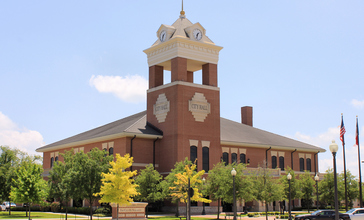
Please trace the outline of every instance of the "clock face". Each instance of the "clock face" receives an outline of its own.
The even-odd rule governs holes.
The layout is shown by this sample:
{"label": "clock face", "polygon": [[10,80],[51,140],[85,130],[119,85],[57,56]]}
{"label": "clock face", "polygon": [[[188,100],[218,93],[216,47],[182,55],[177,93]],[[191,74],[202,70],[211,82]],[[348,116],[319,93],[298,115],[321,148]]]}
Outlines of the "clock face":
{"label": "clock face", "polygon": [[163,42],[166,40],[167,36],[167,34],[165,30],[163,30],[160,34],[160,41]]}
{"label": "clock face", "polygon": [[201,40],[202,36],[202,31],[198,29],[194,29],[196,30],[193,30],[193,35],[196,40]]}

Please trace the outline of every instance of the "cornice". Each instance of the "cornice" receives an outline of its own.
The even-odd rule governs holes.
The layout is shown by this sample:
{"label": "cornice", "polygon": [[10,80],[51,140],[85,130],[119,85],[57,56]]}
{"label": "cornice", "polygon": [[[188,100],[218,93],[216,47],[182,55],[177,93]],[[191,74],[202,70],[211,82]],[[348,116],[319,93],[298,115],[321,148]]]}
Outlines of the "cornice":
{"label": "cornice", "polygon": [[[170,59],[177,57],[182,57],[191,60],[199,62],[202,64],[209,63],[218,64],[219,51],[224,48],[211,43],[203,43],[184,38],[177,37],[169,40],[161,44],[156,45],[143,51],[143,52],[147,54],[148,62],[148,66],[159,65],[164,66],[164,70],[170,70]],[[193,72],[201,69],[201,65],[190,65],[188,70]]]}

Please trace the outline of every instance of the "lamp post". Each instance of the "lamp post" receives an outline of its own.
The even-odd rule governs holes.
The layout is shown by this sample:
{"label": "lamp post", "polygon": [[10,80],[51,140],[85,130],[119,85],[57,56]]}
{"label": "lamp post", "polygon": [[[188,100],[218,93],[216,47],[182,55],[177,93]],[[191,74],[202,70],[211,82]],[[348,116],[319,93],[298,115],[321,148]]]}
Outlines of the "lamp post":
{"label": "lamp post", "polygon": [[[206,215],[205,210],[205,204],[203,201],[203,206],[202,215]],[[203,186],[205,186],[205,182],[206,180],[204,176],[202,180],[203,182]]]}
{"label": "lamp post", "polygon": [[289,206],[289,220],[291,220],[291,182],[292,176],[289,172],[287,176],[287,177],[289,184],[289,202],[288,200]]}
{"label": "lamp post", "polygon": [[317,199],[316,204],[317,202],[316,206],[317,204],[317,211],[319,206],[318,204],[319,202],[318,187],[318,182],[319,178],[317,174],[316,174],[314,178],[316,182],[316,189]]}
{"label": "lamp post", "polygon": [[338,203],[338,195],[337,182],[337,178],[336,161],[336,154],[338,150],[338,146],[335,142],[334,140],[333,140],[329,147],[330,151],[332,152],[333,158],[334,173],[334,177],[335,195],[335,202],[334,200],[335,206],[335,220],[339,220]]}
{"label": "lamp post", "polygon": [[236,197],[235,182],[235,177],[237,173],[235,169],[233,168],[232,172],[231,170],[231,174],[233,177],[233,209],[234,215],[233,220],[234,220],[238,219],[236,218],[237,214],[236,205]]}

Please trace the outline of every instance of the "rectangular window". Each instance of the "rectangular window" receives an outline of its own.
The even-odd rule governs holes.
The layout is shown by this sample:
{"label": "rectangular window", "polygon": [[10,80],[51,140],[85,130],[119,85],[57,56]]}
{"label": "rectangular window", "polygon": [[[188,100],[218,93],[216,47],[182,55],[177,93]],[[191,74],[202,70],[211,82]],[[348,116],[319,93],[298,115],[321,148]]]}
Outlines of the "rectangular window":
{"label": "rectangular window", "polygon": [[209,149],[208,147],[204,147],[202,148],[203,154],[203,169],[206,173],[207,172],[209,171]]}

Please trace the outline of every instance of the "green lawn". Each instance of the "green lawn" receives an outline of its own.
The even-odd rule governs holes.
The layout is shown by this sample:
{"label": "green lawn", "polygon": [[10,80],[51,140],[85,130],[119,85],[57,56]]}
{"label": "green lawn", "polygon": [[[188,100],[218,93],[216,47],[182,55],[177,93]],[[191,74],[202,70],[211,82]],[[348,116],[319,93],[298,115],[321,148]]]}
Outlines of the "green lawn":
{"label": "green lawn", "polygon": [[[10,216],[8,211],[1,211],[0,214],[0,219],[28,219],[28,217],[26,217],[26,212],[22,211],[11,211],[11,215]],[[60,219],[64,219],[66,215],[62,214],[56,214],[40,212],[31,212],[31,219],[40,219],[45,218],[43,219],[51,218]],[[70,220],[75,218],[79,219],[83,218],[83,219],[88,217],[86,216],[80,216],[68,215],[68,217]]]}

